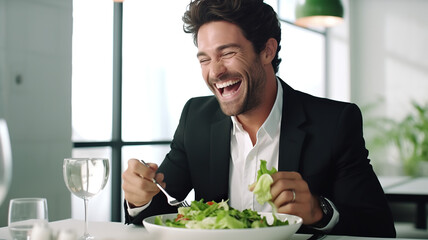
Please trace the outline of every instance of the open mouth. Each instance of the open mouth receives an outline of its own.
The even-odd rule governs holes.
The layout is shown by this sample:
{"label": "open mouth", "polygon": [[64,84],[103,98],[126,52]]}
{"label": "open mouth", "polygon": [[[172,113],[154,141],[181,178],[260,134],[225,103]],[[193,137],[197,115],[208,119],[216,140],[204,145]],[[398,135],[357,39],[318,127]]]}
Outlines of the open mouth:
{"label": "open mouth", "polygon": [[234,79],[236,80],[231,80],[219,83],[214,84],[217,88],[222,97],[227,97],[231,96],[237,92],[240,86],[242,81],[239,79]]}

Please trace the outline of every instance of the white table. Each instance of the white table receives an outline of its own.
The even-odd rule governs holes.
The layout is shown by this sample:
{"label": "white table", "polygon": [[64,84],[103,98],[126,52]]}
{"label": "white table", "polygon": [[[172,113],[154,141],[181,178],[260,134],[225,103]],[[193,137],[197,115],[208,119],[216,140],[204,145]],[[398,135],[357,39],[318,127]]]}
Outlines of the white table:
{"label": "white table", "polygon": [[[160,240],[148,233],[144,228],[131,225],[124,225],[123,223],[111,222],[89,222],[89,232],[98,240]],[[83,233],[84,222],[80,220],[67,219],[65,220],[57,221],[49,223],[51,228],[56,232],[63,229],[70,229],[75,231],[78,236],[82,235]],[[330,235],[323,238],[323,240],[380,240],[380,238],[365,238],[361,237],[339,236]],[[0,230],[0,240],[10,240],[11,238],[7,227],[2,227]],[[312,235],[304,234],[295,234],[290,240],[308,240]],[[405,240],[403,239],[384,238],[382,239],[399,240]],[[170,239],[173,240],[181,240],[179,239]]]}
{"label": "white table", "polygon": [[399,176],[400,177],[379,177],[379,179],[383,188],[388,201],[401,202],[409,202],[417,204],[417,215],[415,221],[416,228],[423,229],[427,229],[427,224],[426,205],[428,202],[428,177],[421,177],[415,178]]}
{"label": "white table", "polygon": [[[97,239],[114,240],[124,239],[129,240],[152,240],[147,231],[143,227],[139,227],[132,225],[126,225],[122,223],[116,222],[89,222],[88,232],[92,235]],[[84,227],[84,221],[82,220],[67,219],[65,220],[50,222],[49,226],[55,234],[61,230],[71,230],[75,232],[77,236],[83,235]],[[0,228],[0,240],[10,240],[12,239],[9,232],[8,227]]]}
{"label": "white table", "polygon": [[407,176],[381,176],[377,178],[379,179],[379,180],[383,189],[385,190],[392,187],[399,185],[408,181],[412,179],[411,177]]}

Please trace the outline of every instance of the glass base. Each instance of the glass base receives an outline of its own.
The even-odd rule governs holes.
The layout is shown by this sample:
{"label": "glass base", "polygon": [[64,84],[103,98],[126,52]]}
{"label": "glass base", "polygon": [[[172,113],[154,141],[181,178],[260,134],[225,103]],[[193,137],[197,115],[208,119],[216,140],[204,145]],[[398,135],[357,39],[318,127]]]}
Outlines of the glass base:
{"label": "glass base", "polygon": [[92,240],[95,238],[89,234],[86,234],[82,236],[78,239],[81,240]]}

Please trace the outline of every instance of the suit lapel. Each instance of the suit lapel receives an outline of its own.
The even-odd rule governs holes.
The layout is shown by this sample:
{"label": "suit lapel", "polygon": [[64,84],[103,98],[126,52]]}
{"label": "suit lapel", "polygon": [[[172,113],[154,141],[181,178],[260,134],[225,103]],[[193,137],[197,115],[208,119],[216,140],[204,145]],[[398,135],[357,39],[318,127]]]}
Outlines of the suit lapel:
{"label": "suit lapel", "polygon": [[214,194],[211,198],[211,200],[219,201],[228,199],[229,177],[230,151],[230,141],[231,121],[230,117],[226,116],[219,110],[218,116],[221,116],[221,119],[211,125],[210,154],[210,183],[212,187],[211,193]]}
{"label": "suit lapel", "polygon": [[306,133],[298,127],[307,120],[306,119],[302,104],[297,98],[296,100],[295,91],[291,87],[281,80],[281,82],[283,89],[283,106],[281,122],[281,130],[279,152],[279,165],[278,167],[280,171],[299,171],[299,162],[303,144],[305,137]]}

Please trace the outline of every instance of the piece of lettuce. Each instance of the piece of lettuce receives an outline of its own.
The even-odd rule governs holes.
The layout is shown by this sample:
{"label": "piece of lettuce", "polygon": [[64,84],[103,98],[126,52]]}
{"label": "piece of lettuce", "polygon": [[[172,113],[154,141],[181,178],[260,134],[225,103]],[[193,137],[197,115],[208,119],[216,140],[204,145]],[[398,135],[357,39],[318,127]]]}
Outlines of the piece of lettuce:
{"label": "piece of lettuce", "polygon": [[267,202],[273,206],[272,202],[268,202],[272,199],[272,196],[270,192],[270,187],[273,182],[273,180],[271,176],[272,174],[277,172],[277,169],[274,167],[270,170],[267,169],[267,161],[263,160],[260,160],[260,168],[257,173],[257,178],[256,182],[255,182],[249,186],[249,189],[256,195],[256,199],[259,204],[262,205],[266,203]]}
{"label": "piece of lettuce", "polygon": [[257,181],[253,190],[253,192],[256,196],[256,199],[259,204],[262,205],[271,200],[272,198],[272,196],[270,192],[270,187],[273,182],[273,181],[272,177],[268,174],[263,174]]}
{"label": "piece of lettuce", "polygon": [[271,170],[268,170],[267,167],[267,161],[265,160],[260,160],[260,170],[259,168],[258,172],[257,181],[262,175],[267,174],[271,175],[277,172],[277,169],[274,167],[273,166]]}
{"label": "piece of lettuce", "polygon": [[272,196],[270,192],[270,188],[273,182],[273,179],[271,175],[277,172],[277,169],[274,167],[270,170],[267,169],[267,160],[260,160],[260,167],[257,173],[257,181],[249,186],[249,190],[255,194],[257,202],[261,205],[263,205],[267,202],[271,206],[274,224],[282,223],[277,217],[277,212],[278,212],[277,208],[272,201]]}

